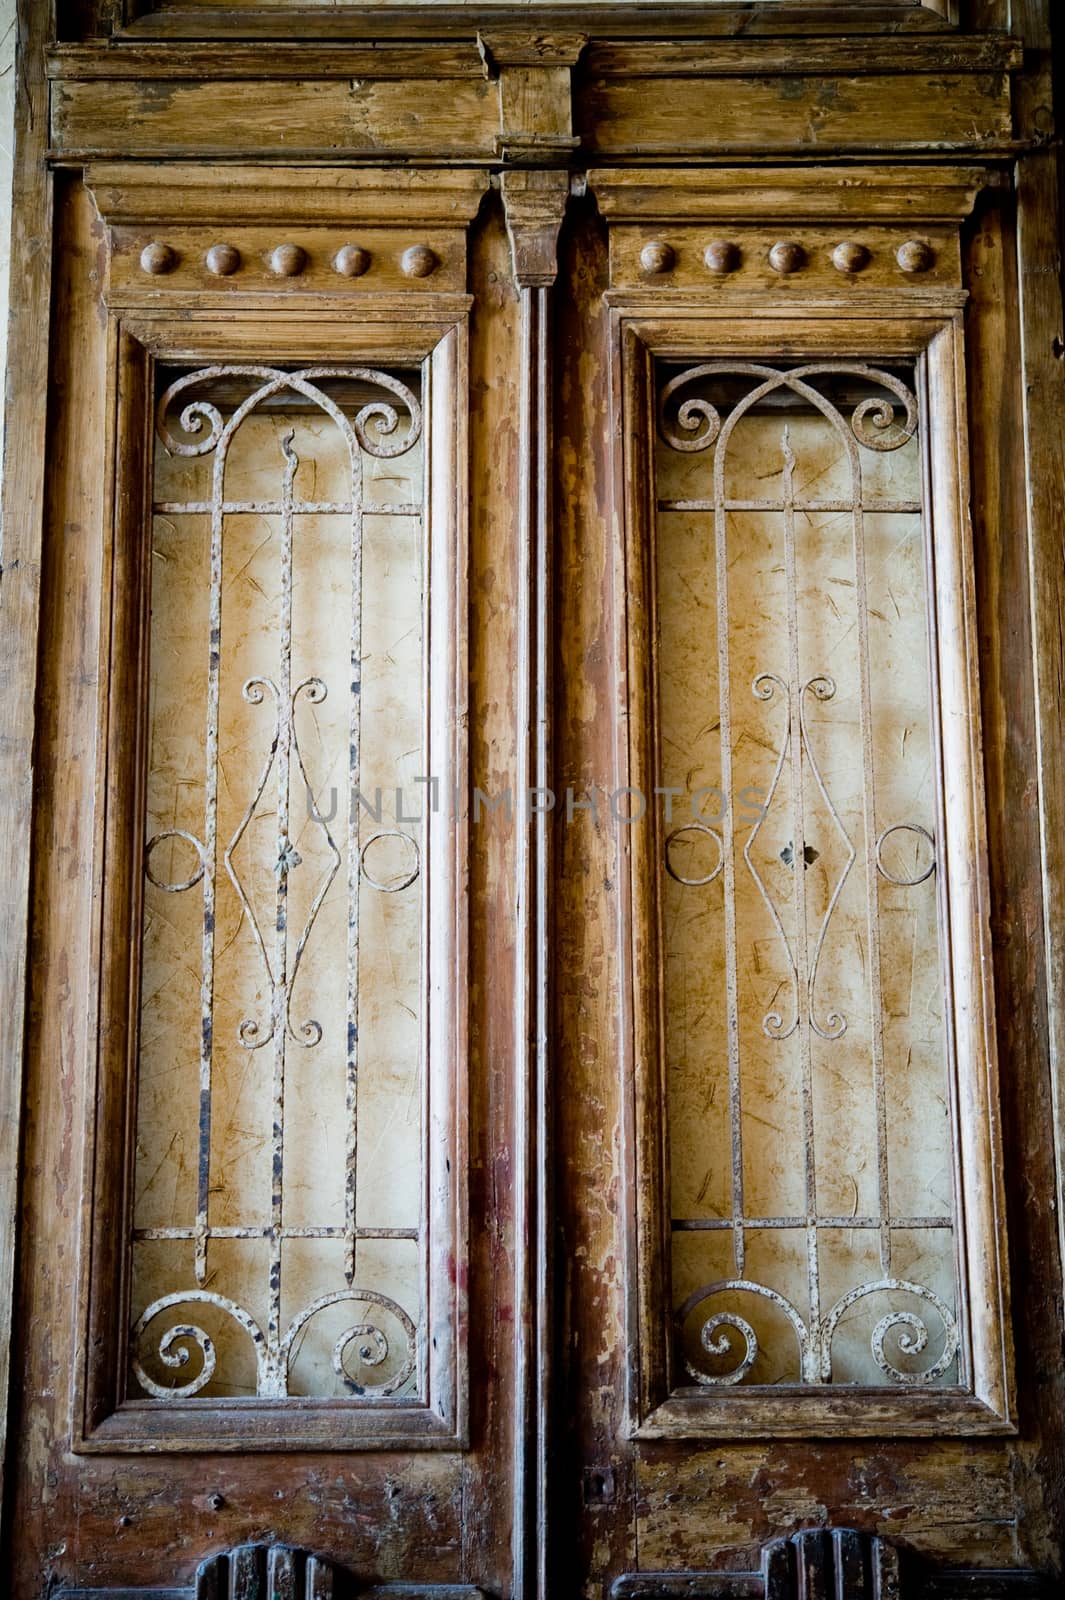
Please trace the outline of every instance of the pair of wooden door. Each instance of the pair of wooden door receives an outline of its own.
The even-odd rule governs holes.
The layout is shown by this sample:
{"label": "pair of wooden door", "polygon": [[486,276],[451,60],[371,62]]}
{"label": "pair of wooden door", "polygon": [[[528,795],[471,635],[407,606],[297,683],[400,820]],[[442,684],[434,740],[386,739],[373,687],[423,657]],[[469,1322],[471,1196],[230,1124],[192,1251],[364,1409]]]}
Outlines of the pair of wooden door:
{"label": "pair of wooden door", "polygon": [[[1060,1568],[1061,1306],[1044,898],[1053,875],[1050,719],[1036,425],[1057,403],[1032,342],[1046,332],[1016,276],[1044,272],[1046,160],[1011,177],[1017,39],[969,33],[935,7],[759,8],[755,40],[737,45],[725,9],[633,26],[622,5],[571,35],[383,15],[382,39],[342,15],[224,14],[194,4],[28,26],[18,231],[27,271],[15,331],[7,521],[39,519],[38,617],[20,643],[33,760],[10,790],[32,800],[33,840],[11,871],[30,893],[5,1523],[7,1589],[21,1596],[610,1596],[1051,1595]],[[50,242],[30,248],[46,199]]]}

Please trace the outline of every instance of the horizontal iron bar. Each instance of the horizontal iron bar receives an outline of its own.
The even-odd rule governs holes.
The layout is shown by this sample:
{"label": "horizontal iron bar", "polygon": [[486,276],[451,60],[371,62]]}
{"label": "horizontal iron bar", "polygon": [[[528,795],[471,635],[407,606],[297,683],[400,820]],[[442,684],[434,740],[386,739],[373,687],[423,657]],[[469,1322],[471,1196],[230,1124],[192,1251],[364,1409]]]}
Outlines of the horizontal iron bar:
{"label": "horizontal iron bar", "polygon": [[[354,509],[360,509],[364,515],[379,515],[422,516],[422,506],[413,502],[386,503],[378,502],[364,502],[360,508],[354,508],[350,502],[326,502],[294,501],[289,509],[293,515],[327,514],[351,515]],[[244,514],[281,515],[286,509],[280,501],[222,501],[220,508],[223,515]],[[185,502],[161,501],[153,503],[153,513],[168,515],[195,514],[211,514],[216,508],[211,501],[196,500]]]}
{"label": "horizontal iron bar", "polygon": [[[856,503],[849,500],[795,500],[791,508],[797,512],[851,512],[859,508],[866,513],[920,514],[922,507],[918,501],[869,500]],[[659,511],[680,512],[713,512],[718,508],[714,500],[674,500],[662,499],[657,502]],[[721,505],[726,512],[745,511],[766,511],[783,513],[784,508],[779,501],[758,499],[745,500],[727,499]]]}
{"label": "horizontal iron bar", "polygon": [[[204,1231],[208,1239],[340,1239],[349,1237],[348,1230],[343,1227],[295,1227],[285,1226],[275,1229],[269,1225],[255,1227],[209,1227]],[[201,1237],[201,1231],[193,1227],[157,1227],[132,1230],[134,1240],[189,1240]],[[390,1239],[419,1240],[420,1234],[418,1228],[384,1228],[358,1227],[354,1230],[356,1238],[385,1240]]]}
{"label": "horizontal iron bar", "polygon": [[948,1217],[825,1217],[785,1216],[784,1217],[738,1218],[672,1219],[672,1231],[726,1231],[741,1227],[747,1229],[797,1229],[809,1227],[828,1229],[878,1229],[885,1227],[896,1229],[928,1229],[953,1230],[953,1220]]}

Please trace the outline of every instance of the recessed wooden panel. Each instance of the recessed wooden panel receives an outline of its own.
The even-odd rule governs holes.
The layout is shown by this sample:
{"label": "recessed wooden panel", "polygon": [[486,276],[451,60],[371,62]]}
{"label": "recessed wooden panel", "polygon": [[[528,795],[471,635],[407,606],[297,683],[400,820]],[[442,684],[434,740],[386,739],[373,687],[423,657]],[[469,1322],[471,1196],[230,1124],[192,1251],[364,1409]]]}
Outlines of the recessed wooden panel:
{"label": "recessed wooden panel", "polygon": [[[119,450],[113,683],[141,680],[112,729],[107,764],[112,787],[100,883],[106,905],[96,1207],[89,1224],[101,1240],[87,1284],[94,1353],[88,1376],[86,1448],[316,1442],[348,1449],[390,1438],[458,1443],[463,1425],[462,1296],[453,1268],[464,1237],[461,1112],[465,1078],[461,861],[465,826],[449,801],[463,767],[452,708],[464,635],[454,600],[462,580],[458,329],[425,350],[413,324],[382,361],[275,365],[243,355],[158,368],[128,334],[119,436],[144,441],[145,483],[129,447]],[[121,1113],[134,1095],[136,1145]]]}
{"label": "recessed wooden panel", "polygon": [[[624,330],[632,418],[642,418],[646,467],[627,457],[629,517],[650,626],[629,636],[636,710],[629,782],[663,797],[632,830],[639,1182],[633,1260],[642,1299],[641,1436],[667,1439],[712,1431],[942,1431],[1008,1428],[1008,1370],[1001,1365],[1006,1288],[986,1266],[1001,1219],[988,1204],[1000,1172],[986,1087],[995,1074],[979,876],[985,848],[974,758],[956,733],[979,726],[966,632],[971,586],[952,450],[957,417],[949,324],[917,366],[833,356],[834,324],[808,325],[807,337],[830,348],[809,362],[774,360],[765,346],[712,322],[684,322],[683,343],[696,359],[650,362],[646,347]],[[923,351],[927,334],[897,323],[884,342]],[[681,328],[661,322],[648,335],[667,350]]]}

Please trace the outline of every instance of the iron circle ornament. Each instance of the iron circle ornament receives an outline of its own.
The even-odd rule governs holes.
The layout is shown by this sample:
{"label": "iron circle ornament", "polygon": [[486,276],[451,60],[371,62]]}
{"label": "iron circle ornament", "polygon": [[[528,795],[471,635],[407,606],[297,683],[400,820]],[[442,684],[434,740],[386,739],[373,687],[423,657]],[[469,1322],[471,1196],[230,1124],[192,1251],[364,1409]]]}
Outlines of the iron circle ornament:
{"label": "iron circle ornament", "polygon": [[[144,859],[144,871],[149,880],[156,888],[168,893],[180,893],[194,887],[203,878],[206,862],[206,855],[202,843],[190,832],[177,828],[170,828],[153,836],[145,846]],[[191,876],[181,882],[167,882],[157,877],[152,871],[150,863],[151,855],[155,848],[164,841],[173,838],[181,839],[192,847],[197,857],[198,867]]]}
{"label": "iron circle ornament", "polygon": [[[411,886],[420,875],[420,848],[417,840],[410,835],[397,829],[375,831],[362,845],[359,854],[359,860],[361,873],[370,886],[383,893],[397,893]],[[412,869],[397,882],[388,883],[378,879],[369,870],[366,860],[367,853],[372,845],[384,839],[396,838],[404,841],[413,851],[414,864]]]}
{"label": "iron circle ornament", "polygon": [[[694,887],[706,886],[714,881],[722,871],[724,863],[724,847],[722,838],[718,831],[705,822],[692,821],[681,825],[671,831],[665,842],[665,864],[668,874],[680,885]],[[670,852],[672,844],[680,837],[689,833],[702,833],[710,835],[715,841],[718,851],[717,863],[707,875],[695,878],[687,877],[677,872],[672,863]]]}
{"label": "iron circle ornament", "polygon": [[[878,835],[875,845],[875,856],[877,869],[886,881],[897,886],[906,887],[915,887],[924,882],[934,873],[937,863],[934,836],[920,824],[905,822],[890,825]],[[891,835],[900,832],[914,833],[927,842],[932,852],[931,861],[924,870],[914,877],[901,877],[894,874],[885,866],[882,855],[882,849],[885,842]]]}

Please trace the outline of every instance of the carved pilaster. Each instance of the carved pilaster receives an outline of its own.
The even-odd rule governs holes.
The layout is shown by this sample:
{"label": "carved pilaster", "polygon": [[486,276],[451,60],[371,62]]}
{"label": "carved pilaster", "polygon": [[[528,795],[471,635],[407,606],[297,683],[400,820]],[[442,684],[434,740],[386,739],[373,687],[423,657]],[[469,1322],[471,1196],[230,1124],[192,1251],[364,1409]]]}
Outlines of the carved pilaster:
{"label": "carved pilaster", "polygon": [[[516,1141],[515,1164],[518,1313],[515,1319],[517,1391],[515,1437],[522,1442],[515,1462],[513,1551],[516,1594],[527,1600],[548,1600],[551,1538],[548,1490],[550,1372],[554,1340],[550,1246],[553,1230],[552,1157],[551,1142],[553,1088],[548,1044],[549,990],[548,950],[552,947],[551,860],[552,836],[545,808],[529,803],[519,849],[519,970],[516,976]],[[551,579],[553,536],[552,391],[550,290],[557,273],[557,239],[569,191],[569,174],[563,170],[522,169],[503,173],[501,188],[521,309],[521,389],[518,444],[520,489],[517,514],[520,673],[518,791],[522,796],[545,796],[554,789],[551,765]]]}

